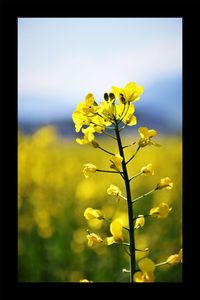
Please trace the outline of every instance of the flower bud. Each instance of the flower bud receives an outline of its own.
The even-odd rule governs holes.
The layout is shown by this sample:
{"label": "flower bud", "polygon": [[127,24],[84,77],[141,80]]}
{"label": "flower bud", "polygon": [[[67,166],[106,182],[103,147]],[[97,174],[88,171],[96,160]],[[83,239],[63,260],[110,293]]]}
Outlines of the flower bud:
{"label": "flower bud", "polygon": [[114,100],[115,98],[115,97],[114,93],[109,93],[109,96],[110,100]]}
{"label": "flower bud", "polygon": [[104,93],[104,100],[107,101],[108,101],[108,93]]}
{"label": "flower bud", "polygon": [[152,164],[151,163],[146,166],[142,168],[141,167],[141,171],[144,175],[148,176],[149,175],[154,175],[154,171],[152,167]]}
{"label": "flower bud", "polygon": [[157,183],[156,189],[172,189],[173,185],[173,184],[172,180],[168,177],[164,178],[162,178],[158,184]]}
{"label": "flower bud", "polygon": [[96,172],[96,168],[97,169],[95,165],[88,163],[89,164],[85,164],[83,165],[84,169],[83,167],[83,173],[86,178],[88,178],[90,174],[91,173],[92,173]]}
{"label": "flower bud", "polygon": [[97,219],[102,219],[103,217],[103,215],[101,211],[96,209],[91,208],[87,208],[84,213],[84,218],[85,216],[86,220]]}

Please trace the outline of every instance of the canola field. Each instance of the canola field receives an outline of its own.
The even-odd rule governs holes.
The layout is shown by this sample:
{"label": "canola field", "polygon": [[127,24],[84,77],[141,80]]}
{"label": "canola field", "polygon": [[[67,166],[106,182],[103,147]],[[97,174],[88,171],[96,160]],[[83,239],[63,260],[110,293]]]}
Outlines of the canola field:
{"label": "canola field", "polygon": [[[18,282],[78,282],[84,278],[96,282],[129,282],[129,273],[123,273],[122,269],[129,269],[129,257],[120,244],[114,244],[109,246],[100,244],[88,248],[87,238],[87,230],[94,232],[104,237],[110,236],[109,225],[105,220],[86,220],[83,215],[86,208],[90,207],[101,210],[109,218],[121,218],[127,223],[127,211],[126,202],[122,200],[116,201],[115,197],[108,195],[106,191],[111,184],[117,185],[124,195],[125,191],[124,183],[119,174],[103,173],[99,172],[91,175],[87,180],[83,175],[82,171],[84,163],[92,163],[100,169],[109,169],[109,154],[104,152],[89,145],[78,145],[74,139],[66,138],[61,138],[53,127],[49,126],[40,129],[31,135],[18,134]],[[155,172],[154,176],[139,176],[131,181],[131,191],[135,198],[153,189],[162,177],[170,177],[174,184],[172,190],[160,190],[136,202],[134,206],[134,215],[147,214],[151,208],[165,201],[172,209],[168,217],[163,219],[147,218],[144,227],[135,230],[136,247],[140,249],[149,248],[148,257],[157,263],[164,261],[169,255],[177,253],[182,246],[182,138],[175,136],[162,136],[158,134],[157,141],[162,147],[148,146],[138,152],[135,158],[129,163],[128,170],[131,176],[138,173],[143,166],[152,163]],[[156,282],[182,282],[182,264],[173,266],[165,265],[155,269]],[[117,143],[107,137],[98,140],[103,147],[117,154]],[[140,138],[137,133],[133,136],[123,136],[124,145]],[[133,145],[125,150],[128,158],[135,150],[137,145]],[[136,252],[136,258],[138,259],[146,254],[142,252]]]}

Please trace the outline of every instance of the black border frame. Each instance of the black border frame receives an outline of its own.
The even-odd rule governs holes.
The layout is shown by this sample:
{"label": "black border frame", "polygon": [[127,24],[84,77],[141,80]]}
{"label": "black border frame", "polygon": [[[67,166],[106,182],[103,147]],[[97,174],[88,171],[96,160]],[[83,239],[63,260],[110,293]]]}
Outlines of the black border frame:
{"label": "black border frame", "polygon": [[[99,295],[105,296],[104,288],[108,289],[110,293],[126,295],[127,292],[131,292],[133,297],[136,290],[142,297],[143,291],[154,294],[160,287],[166,295],[172,293],[176,287],[180,291],[188,287],[188,282],[195,282],[194,271],[194,262],[190,264],[189,259],[198,255],[198,243],[195,237],[194,231],[197,226],[198,215],[194,217],[195,211],[198,212],[192,200],[197,198],[198,184],[198,175],[196,178],[191,167],[198,163],[198,156],[193,155],[197,149],[198,127],[198,116],[195,118],[195,99],[197,100],[197,76],[198,41],[198,1],[144,1],[92,1],[67,1],[1,1],[2,59],[2,90],[1,105],[2,109],[1,124],[2,157],[1,170],[3,170],[1,183],[2,195],[0,202],[2,215],[1,221],[3,230],[1,247],[2,255],[1,271],[3,280],[2,285],[2,291],[6,297],[1,299],[8,299],[12,292],[17,296],[46,296],[50,294],[55,297],[62,291],[67,297],[70,291],[84,293],[92,296]],[[17,283],[17,167],[17,132],[18,128],[17,117],[17,21],[18,17],[146,17],[178,17],[183,19],[183,165],[183,232],[192,234],[184,234],[183,242],[184,254],[183,283],[158,283],[137,285],[133,287],[129,284],[124,283],[120,284],[101,283],[87,284],[63,283]],[[196,134],[194,139],[192,133]]]}

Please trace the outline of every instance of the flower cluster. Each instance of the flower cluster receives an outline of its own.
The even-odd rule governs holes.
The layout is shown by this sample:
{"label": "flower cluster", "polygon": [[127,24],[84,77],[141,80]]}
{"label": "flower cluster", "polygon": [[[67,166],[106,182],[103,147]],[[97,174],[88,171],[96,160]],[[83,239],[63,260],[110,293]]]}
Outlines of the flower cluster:
{"label": "flower cluster", "polygon": [[76,132],[80,132],[80,129],[84,135],[83,139],[78,138],[76,139],[77,143],[82,144],[92,144],[94,147],[98,147],[98,144],[95,139],[95,133],[103,133],[108,126],[108,128],[117,121],[125,123],[123,125],[134,126],[137,122],[135,115],[134,116],[135,108],[132,103],[140,99],[140,96],[143,92],[143,86],[137,86],[135,82],[131,82],[123,88],[112,87],[112,93],[104,93],[104,100],[101,101],[99,105],[95,100],[92,93],[87,94],[84,101],[79,103],[76,108],[72,115],[72,118],[75,124],[75,128]]}

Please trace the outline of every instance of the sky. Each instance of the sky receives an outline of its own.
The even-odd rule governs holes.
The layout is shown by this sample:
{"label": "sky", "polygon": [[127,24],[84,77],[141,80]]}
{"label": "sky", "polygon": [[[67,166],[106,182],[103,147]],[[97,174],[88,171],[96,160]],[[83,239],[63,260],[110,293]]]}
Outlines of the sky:
{"label": "sky", "polygon": [[[87,93],[92,92],[98,102],[102,100],[104,92],[111,90],[112,85],[122,87],[129,82],[134,81],[139,85],[143,85],[145,91],[151,91],[148,106],[153,105],[162,98],[162,90],[159,91],[159,82],[181,81],[182,75],[182,18],[177,18],[18,18],[18,120],[43,121],[70,116],[79,101],[83,101]],[[181,110],[181,92],[179,91],[175,110]],[[154,95],[155,88],[157,92],[155,99]]]}

